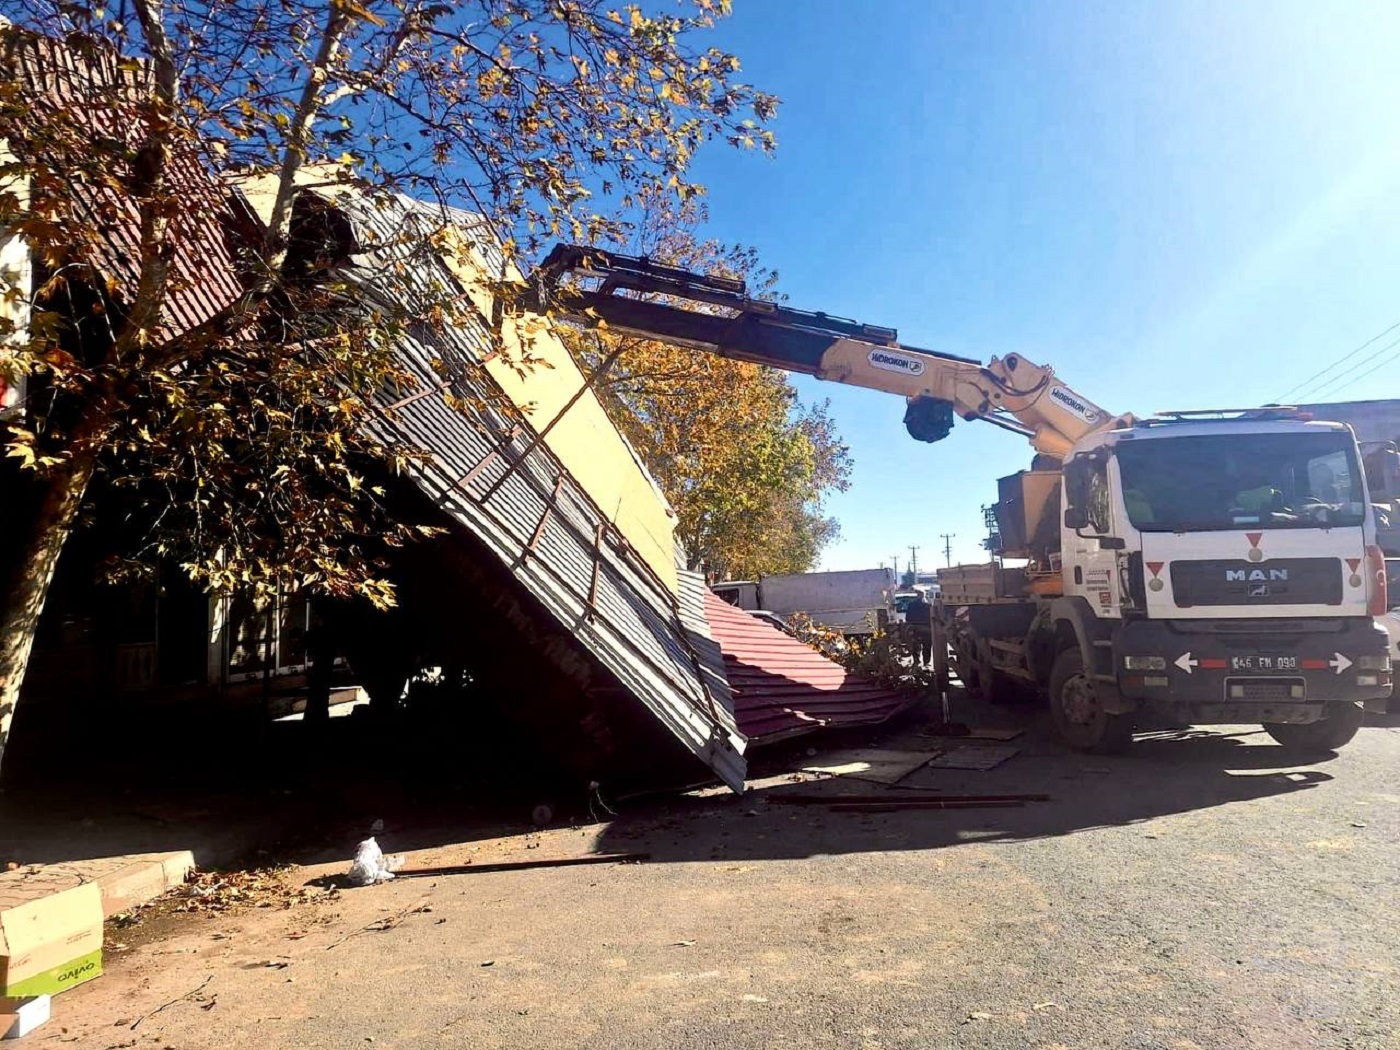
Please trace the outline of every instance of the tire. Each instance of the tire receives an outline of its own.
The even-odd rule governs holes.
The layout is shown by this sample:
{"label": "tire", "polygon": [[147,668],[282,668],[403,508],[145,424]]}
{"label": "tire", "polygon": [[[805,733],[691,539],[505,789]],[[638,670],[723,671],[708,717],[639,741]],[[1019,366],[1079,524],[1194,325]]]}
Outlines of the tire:
{"label": "tire", "polygon": [[1076,647],[1062,652],[1057,656],[1050,678],[1049,697],[1051,717],[1057,734],[1066,745],[1075,750],[1101,754],[1122,753],[1132,743],[1133,723],[1131,714],[1114,714],[1106,712],[1099,701],[1093,682],[1084,671],[1082,654]]}
{"label": "tire", "polygon": [[1317,755],[1338,750],[1353,739],[1361,727],[1364,719],[1364,710],[1359,703],[1344,702],[1329,705],[1327,718],[1309,724],[1265,723],[1262,727],[1287,751],[1301,755]]}

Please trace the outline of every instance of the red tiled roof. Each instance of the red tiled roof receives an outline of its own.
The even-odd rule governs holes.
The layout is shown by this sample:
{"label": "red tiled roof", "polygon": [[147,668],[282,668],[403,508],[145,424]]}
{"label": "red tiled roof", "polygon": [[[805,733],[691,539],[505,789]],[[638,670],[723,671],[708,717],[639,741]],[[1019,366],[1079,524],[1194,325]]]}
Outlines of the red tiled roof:
{"label": "red tiled roof", "polygon": [[881,723],[907,706],[911,699],[855,674],[774,627],[730,605],[706,591],[704,611],[714,638],[723,653],[726,673],[734,696],[736,722],[741,732],[757,745],[826,727],[848,727]]}
{"label": "red tiled roof", "polygon": [[[0,78],[17,86],[27,104],[20,119],[18,110],[0,123],[10,148],[36,169],[66,183],[70,198],[64,220],[93,233],[91,237],[74,236],[70,249],[89,267],[100,286],[126,307],[134,297],[140,279],[141,215],[139,204],[124,186],[132,162],[119,160],[127,151],[134,156],[144,144],[148,120],[145,106],[154,90],[148,65],[125,58],[110,47],[77,35],[63,42],[6,26],[0,33]],[[228,228],[234,220],[231,192],[202,163],[193,134],[174,136],[166,179],[181,203],[173,215],[167,236],[172,255],[159,332],[161,340],[174,338],[204,323],[232,304],[243,292]],[[72,140],[85,138],[101,144],[88,160],[107,169],[98,174],[72,165]],[[48,140],[68,142],[57,150]]]}

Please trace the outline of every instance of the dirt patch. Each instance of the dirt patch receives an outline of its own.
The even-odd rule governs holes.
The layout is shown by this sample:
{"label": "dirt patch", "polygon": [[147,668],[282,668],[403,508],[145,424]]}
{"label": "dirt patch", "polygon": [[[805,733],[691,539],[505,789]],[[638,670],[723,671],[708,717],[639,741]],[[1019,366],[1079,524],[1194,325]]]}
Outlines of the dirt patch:
{"label": "dirt patch", "polygon": [[[198,872],[184,885],[150,902],[114,916],[106,922],[104,934],[104,950],[113,962],[132,951],[165,939],[189,927],[190,921],[197,915],[207,918],[230,917],[260,910],[288,911],[297,908],[329,904],[339,899],[340,889],[303,883],[304,869],[283,865],[275,868]],[[307,926],[318,924],[319,916],[308,916]]]}

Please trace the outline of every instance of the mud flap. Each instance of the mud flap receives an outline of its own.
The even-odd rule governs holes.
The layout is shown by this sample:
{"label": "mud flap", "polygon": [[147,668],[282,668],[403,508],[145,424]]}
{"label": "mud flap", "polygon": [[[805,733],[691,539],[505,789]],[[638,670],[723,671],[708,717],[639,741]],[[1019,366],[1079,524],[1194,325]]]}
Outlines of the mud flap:
{"label": "mud flap", "polygon": [[1138,705],[1135,700],[1124,697],[1115,683],[1098,679],[1095,683],[1095,690],[1105,712],[1109,714],[1126,714],[1135,711]]}

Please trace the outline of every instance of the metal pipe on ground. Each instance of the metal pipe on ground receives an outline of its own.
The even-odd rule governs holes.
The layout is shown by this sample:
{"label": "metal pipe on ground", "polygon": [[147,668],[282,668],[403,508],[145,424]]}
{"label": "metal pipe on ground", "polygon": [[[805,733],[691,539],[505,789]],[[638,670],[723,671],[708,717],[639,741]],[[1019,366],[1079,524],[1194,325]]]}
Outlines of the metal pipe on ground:
{"label": "metal pipe on ground", "polygon": [[651,854],[644,852],[593,854],[576,857],[544,858],[524,861],[511,861],[476,864],[469,862],[463,864],[407,869],[400,870],[394,873],[396,878],[410,878],[433,877],[462,874],[483,873],[615,863],[634,863],[648,860]]}
{"label": "metal pipe on ground", "polygon": [[866,804],[897,805],[917,805],[923,803],[1041,802],[1050,800],[1049,794],[1025,794],[947,795],[884,793],[823,794],[812,793],[772,794],[766,801],[776,804],[809,805]]}

